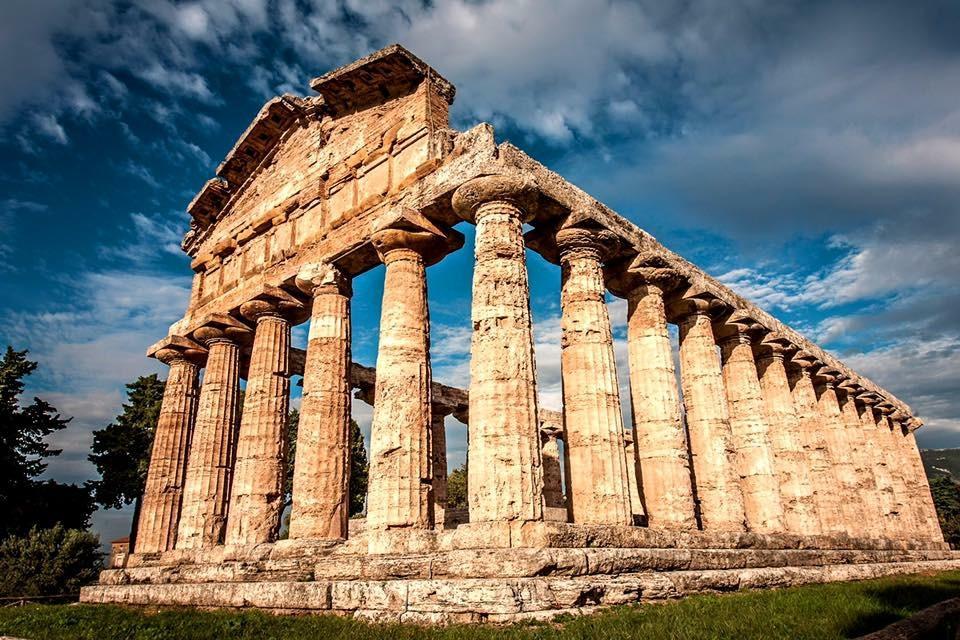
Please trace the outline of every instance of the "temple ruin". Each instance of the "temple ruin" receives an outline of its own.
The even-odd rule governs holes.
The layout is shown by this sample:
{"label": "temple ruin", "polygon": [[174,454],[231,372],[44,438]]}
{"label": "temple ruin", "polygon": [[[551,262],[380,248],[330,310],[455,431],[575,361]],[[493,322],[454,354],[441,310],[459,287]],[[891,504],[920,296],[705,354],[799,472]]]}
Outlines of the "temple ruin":
{"label": "temple ruin", "polygon": [[[960,558],[943,541],[913,432],[922,425],[909,406],[662,245],[656,239],[508,143],[496,144],[491,125],[455,132],[447,122],[455,88],[425,63],[396,44],[314,80],[315,97],[281,96],[268,101],[188,208],[192,223],[183,243],[195,275],[189,308],[148,353],[170,367],[133,549],[81,595],[83,602],[261,608],[281,612],[332,612],[382,620],[429,622],[517,620],[708,591],[792,585],[960,567]],[[475,224],[470,387],[462,391],[432,381],[426,269],[463,247],[462,224]],[[563,412],[539,408],[525,249],[533,250],[561,269]],[[351,362],[351,279],[386,265],[376,370]],[[348,521],[351,399],[354,394],[373,405],[366,518]],[[457,518],[447,508],[444,418],[450,414],[468,429],[468,511]],[[288,538],[279,540],[287,462],[286,428],[292,375],[302,375],[303,389]],[[628,300],[629,398],[619,394],[606,292]],[[310,322],[307,350],[291,348],[291,326]],[[679,327],[679,373],[675,367],[667,325]]]}

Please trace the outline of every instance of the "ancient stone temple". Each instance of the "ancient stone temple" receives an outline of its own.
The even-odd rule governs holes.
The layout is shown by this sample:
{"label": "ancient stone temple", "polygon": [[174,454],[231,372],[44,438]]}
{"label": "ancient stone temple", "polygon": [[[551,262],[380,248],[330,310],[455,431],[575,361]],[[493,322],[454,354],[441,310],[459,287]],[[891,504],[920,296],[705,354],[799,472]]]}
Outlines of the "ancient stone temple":
{"label": "ancient stone temple", "polygon": [[[455,87],[396,44],[312,81],[316,97],[279,96],[266,104],[188,208],[192,221],[182,247],[192,257],[193,287],[188,311],[147,354],[170,366],[132,552],[81,594],[84,602],[260,608],[278,611],[327,611],[388,620],[438,622],[532,618],[705,591],[777,586],[960,567],[942,539],[913,433],[921,424],[909,406],[658,243],[653,237],[508,143],[497,144],[486,123],[460,133],[447,125]],[[454,389],[432,379],[426,270],[464,245],[459,227],[475,225],[470,389]],[[563,412],[539,408],[525,250],[530,249],[558,266],[561,275]],[[351,362],[351,280],[381,264],[386,266],[376,370]],[[373,405],[366,520],[348,521],[351,399],[354,395]],[[447,507],[444,417],[453,415],[468,432],[468,513],[455,517]],[[286,424],[293,375],[302,376],[303,394],[294,469],[288,538],[279,539],[288,459]],[[628,301],[629,398],[620,396],[606,298],[608,292]],[[307,350],[291,348],[291,327],[309,322]],[[670,323],[679,329],[679,372],[668,333]]]}

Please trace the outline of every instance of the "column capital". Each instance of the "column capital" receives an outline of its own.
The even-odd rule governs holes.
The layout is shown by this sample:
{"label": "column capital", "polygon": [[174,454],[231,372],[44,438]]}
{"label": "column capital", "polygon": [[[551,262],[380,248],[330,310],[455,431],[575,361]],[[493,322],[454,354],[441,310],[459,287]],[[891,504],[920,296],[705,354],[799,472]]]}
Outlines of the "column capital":
{"label": "column capital", "polygon": [[561,262],[578,257],[588,257],[600,262],[605,261],[615,254],[619,246],[619,240],[615,234],[605,229],[581,227],[575,227],[561,228],[556,234],[556,241],[560,254]]}
{"label": "column capital", "polygon": [[335,265],[323,262],[305,264],[296,275],[295,282],[297,287],[306,294],[313,296],[323,293],[336,292],[346,296],[352,296],[351,278]]}
{"label": "column capital", "polygon": [[264,291],[252,299],[240,305],[239,312],[245,319],[258,322],[262,319],[270,317],[279,317],[294,323],[298,323],[304,321],[310,312],[304,302],[285,290],[277,287],[267,287]]}
{"label": "column capital", "polygon": [[773,333],[770,333],[754,344],[754,351],[759,361],[776,360],[784,362],[789,354],[793,352],[794,348],[788,340]]}
{"label": "column capital", "polygon": [[381,259],[385,264],[402,256],[403,251],[412,252],[422,258],[426,264],[435,264],[447,254],[463,246],[463,235],[454,230],[443,231],[421,213],[411,208],[404,207],[394,210],[389,218],[377,225],[371,236],[371,242]]}
{"label": "column capital", "polygon": [[643,252],[626,261],[620,261],[605,268],[605,276],[607,287],[616,295],[623,297],[628,297],[639,289],[644,288],[649,291],[655,289],[662,295],[679,287],[684,281],[684,277],[658,254],[651,252]]}
{"label": "column capital", "polygon": [[483,204],[501,202],[513,205],[525,222],[532,214],[532,206],[536,199],[536,188],[532,181],[524,176],[499,174],[495,174],[475,178],[464,183],[453,193],[452,206],[457,214],[468,221],[474,222],[478,210]]}
{"label": "column capital", "polygon": [[246,344],[252,337],[252,331],[251,327],[230,315],[217,313],[205,317],[198,327],[191,332],[192,339],[208,347],[215,342],[228,342],[238,344]]}
{"label": "column capital", "polygon": [[713,297],[708,295],[694,295],[692,296],[684,295],[668,303],[666,309],[668,319],[673,322],[680,323],[691,317],[698,316],[702,316],[713,317],[724,308],[724,303]]}
{"label": "column capital", "polygon": [[199,343],[184,336],[171,335],[156,343],[148,349],[147,356],[155,358],[168,366],[177,361],[185,361],[197,365],[202,365],[207,355],[207,349]]}
{"label": "column capital", "polygon": [[715,324],[714,331],[718,346],[730,343],[751,344],[758,342],[758,336],[764,328],[752,318],[740,310],[735,310],[728,317],[719,319]]}

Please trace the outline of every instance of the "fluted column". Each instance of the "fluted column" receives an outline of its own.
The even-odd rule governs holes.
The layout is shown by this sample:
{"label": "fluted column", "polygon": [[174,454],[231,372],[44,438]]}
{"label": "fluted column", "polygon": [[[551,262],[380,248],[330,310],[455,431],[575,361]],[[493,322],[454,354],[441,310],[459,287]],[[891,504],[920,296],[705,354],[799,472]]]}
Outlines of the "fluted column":
{"label": "fluted column", "polygon": [[834,383],[834,376],[827,374],[818,374],[817,378],[819,383],[818,406],[821,419],[822,431],[833,466],[834,474],[838,482],[837,487],[840,493],[839,502],[845,532],[852,536],[860,536],[865,535],[866,516],[852,459],[854,454],[847,440]]}
{"label": "fluted column", "polygon": [[178,348],[163,348],[153,356],[170,367],[168,373],[153,442],[146,482],[141,504],[133,552],[146,553],[167,551],[174,548],[177,534],[187,463],[187,455],[195,421],[199,389],[198,384],[199,362],[203,354],[197,350]]}
{"label": "fluted column", "polygon": [[434,528],[440,530],[444,528],[446,521],[448,466],[445,422],[446,414],[434,405],[431,416],[431,445],[432,479],[433,512]]}
{"label": "fluted column", "polygon": [[697,529],[690,457],[686,434],[680,409],[680,401],[664,302],[664,291],[679,283],[679,276],[671,269],[647,265],[640,262],[614,274],[609,278],[611,286],[627,299],[628,351],[634,447],[636,455],[638,490],[649,528]]}
{"label": "fluted column", "polygon": [[893,423],[889,416],[893,412],[892,408],[881,403],[877,408],[878,418],[877,422],[883,448],[884,455],[891,461],[888,467],[891,475],[892,485],[893,508],[898,525],[901,539],[912,539],[918,536],[918,524],[909,503],[909,490],[905,474],[905,465],[900,455],[899,440],[901,436],[895,433]]}
{"label": "fluted column", "polygon": [[879,429],[877,415],[873,408],[876,400],[869,396],[861,394],[857,396],[859,416],[866,450],[872,463],[872,469],[877,489],[878,506],[882,517],[878,522],[879,533],[884,537],[895,539],[902,538],[902,533],[894,499],[894,484],[890,467],[893,461],[886,450],[886,441]]}
{"label": "fluted column", "polygon": [[854,471],[861,503],[863,508],[864,522],[860,534],[869,537],[882,537],[883,529],[878,530],[877,523],[882,523],[884,517],[873,469],[873,460],[865,439],[865,434],[861,426],[859,414],[854,401],[854,393],[849,380],[839,386],[838,393],[843,427],[849,447],[849,455]]}
{"label": "fluted column", "polygon": [[901,443],[904,458],[908,463],[914,491],[914,499],[918,516],[923,525],[927,535],[927,539],[937,542],[943,542],[943,537],[929,485],[913,430],[904,426],[904,433]]}
{"label": "fluted column", "polygon": [[238,424],[239,358],[236,329],[207,326],[196,330],[192,336],[208,348],[208,357],[200,393],[196,420],[188,458],[185,485],[176,545],[176,549],[208,548],[221,543],[225,532]]}
{"label": "fluted column", "polygon": [[752,531],[763,533],[780,532],[784,530],[782,506],[778,480],[774,467],[769,425],[764,411],[763,398],[749,333],[749,323],[741,324],[732,321],[719,327],[722,370],[728,405],[733,446],[736,451],[736,467],[740,481],[748,527]]}
{"label": "fluted column", "polygon": [[784,344],[776,341],[766,341],[756,346],[758,372],[767,422],[771,425],[770,438],[784,516],[784,527],[789,534],[816,535],[821,531],[816,509],[812,484],[800,429],[800,425],[794,405],[784,362],[785,354]]}
{"label": "fluted column", "polygon": [[349,511],[351,390],[350,381],[351,348],[350,281],[334,265],[314,264],[301,269],[297,277],[297,286],[312,297],[311,315],[303,378],[303,390],[297,439],[297,452],[294,469],[289,538],[345,539],[348,534]]}
{"label": "fluted column", "polygon": [[793,398],[814,493],[814,499],[822,533],[827,534],[845,533],[846,529],[839,501],[838,482],[833,470],[833,463],[825,438],[816,395],[811,376],[811,368],[816,359],[801,352],[794,356],[792,362],[797,367],[789,372]]}
{"label": "fluted column", "polygon": [[282,315],[275,301],[253,300],[241,305],[241,313],[256,324],[236,451],[236,459],[225,543],[235,545],[252,544],[275,541],[279,532],[280,520],[284,506],[284,480],[288,445],[287,438],[290,383],[289,376],[290,322]]}
{"label": "fluted column", "polygon": [[[367,526],[369,530],[406,529],[432,529],[434,525],[432,486],[433,477],[431,399],[431,379],[429,321],[427,296],[426,263],[443,256],[444,234],[418,212],[403,209],[400,219],[377,230],[372,237],[372,242],[386,268],[381,313],[374,409],[371,429],[370,462],[367,503]],[[379,543],[371,539],[371,550]]]}
{"label": "fluted column", "polygon": [[709,531],[742,531],[747,528],[743,498],[736,469],[736,452],[733,445],[729,414],[718,352],[708,311],[710,306],[706,300],[687,299],[671,305],[672,314],[679,321],[681,379],[697,498],[702,528]]}
{"label": "fluted column", "polygon": [[542,520],[543,486],[529,289],[521,225],[528,217],[525,207],[532,198],[529,186],[507,176],[485,176],[464,184],[454,193],[453,204],[458,213],[476,223],[472,310],[471,379],[469,403],[470,425],[468,482],[470,521],[517,520]]}
{"label": "fluted column", "polygon": [[561,430],[541,430],[541,450],[544,488],[543,487],[544,504],[545,508],[567,510],[566,500],[563,492],[562,477],[562,464],[558,440],[561,435]]}
{"label": "fluted column", "polygon": [[623,433],[622,418],[611,325],[604,297],[606,293],[600,264],[616,238],[608,232],[569,227],[556,233],[561,262],[561,364],[564,410],[564,439],[571,475],[567,480],[571,521],[585,524],[633,524]]}

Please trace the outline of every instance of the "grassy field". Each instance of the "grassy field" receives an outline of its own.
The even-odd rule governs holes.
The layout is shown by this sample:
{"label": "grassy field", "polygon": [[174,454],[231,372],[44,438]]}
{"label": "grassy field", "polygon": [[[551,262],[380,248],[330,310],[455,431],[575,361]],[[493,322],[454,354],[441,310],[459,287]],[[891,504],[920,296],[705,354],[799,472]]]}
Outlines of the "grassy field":
{"label": "grassy field", "polygon": [[[776,591],[764,591],[693,597],[673,603],[613,608],[591,616],[563,619],[551,624],[528,624],[505,626],[455,626],[444,628],[368,624],[334,616],[281,617],[255,612],[202,612],[182,609],[155,611],[107,606],[73,605],[34,605],[0,609],[0,633],[36,640],[94,640],[145,639],[154,640],[232,639],[281,640],[353,638],[450,640],[466,638],[493,639],[599,638],[605,640],[622,638],[771,640],[778,638],[823,640],[855,637],[882,627],[944,599],[960,596],[960,571],[928,575],[891,578],[863,582],[807,586]],[[953,638],[955,630],[945,631],[943,638]]]}

